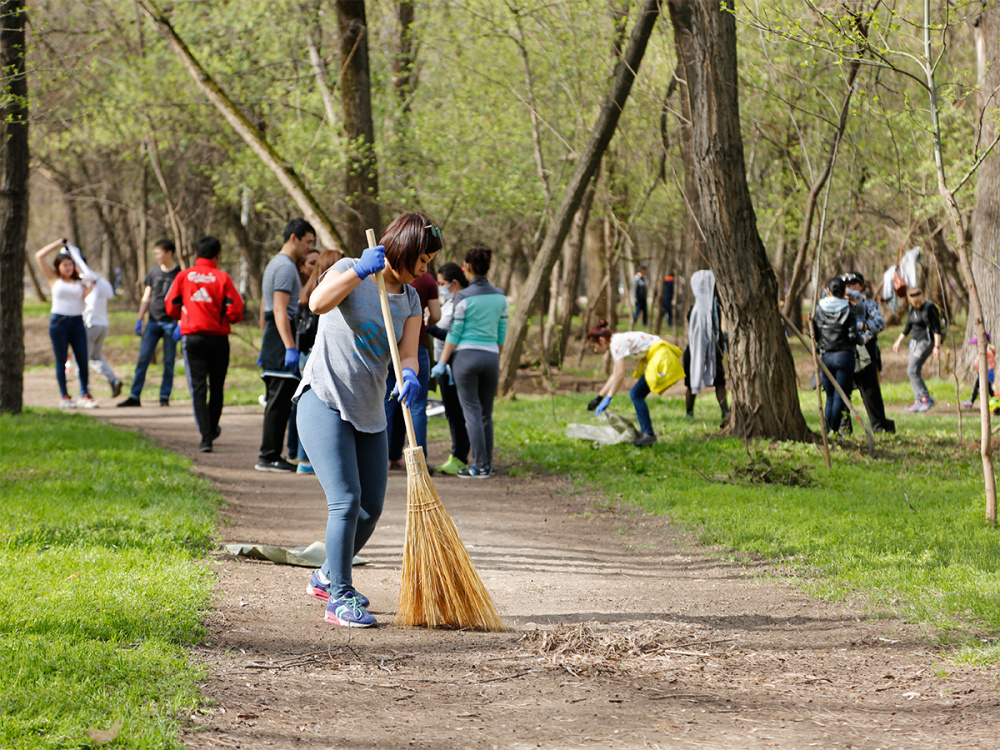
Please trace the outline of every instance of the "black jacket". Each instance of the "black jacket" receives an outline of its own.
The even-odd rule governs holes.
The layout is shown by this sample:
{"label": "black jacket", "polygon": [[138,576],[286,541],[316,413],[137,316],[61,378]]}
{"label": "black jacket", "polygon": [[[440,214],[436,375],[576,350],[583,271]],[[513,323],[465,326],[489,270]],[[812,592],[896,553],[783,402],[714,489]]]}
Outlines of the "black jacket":
{"label": "black jacket", "polygon": [[854,308],[849,303],[837,310],[831,311],[821,304],[817,306],[813,319],[814,338],[818,349],[821,353],[826,353],[852,349],[861,341],[857,326],[857,320]]}

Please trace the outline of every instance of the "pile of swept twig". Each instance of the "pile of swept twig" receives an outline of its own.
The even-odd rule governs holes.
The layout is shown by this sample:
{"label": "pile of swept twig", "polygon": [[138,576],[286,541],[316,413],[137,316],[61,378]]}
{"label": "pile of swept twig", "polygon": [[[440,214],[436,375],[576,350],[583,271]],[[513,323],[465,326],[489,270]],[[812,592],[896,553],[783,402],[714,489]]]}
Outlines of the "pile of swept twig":
{"label": "pile of swept twig", "polygon": [[534,653],[553,668],[562,669],[576,676],[616,675],[659,672],[689,665],[692,659],[704,659],[721,653],[706,649],[733,639],[712,639],[710,630],[688,626],[654,623],[614,624],[598,630],[588,622],[571,626],[561,625],[554,628],[529,631],[523,635],[521,641],[526,649]]}

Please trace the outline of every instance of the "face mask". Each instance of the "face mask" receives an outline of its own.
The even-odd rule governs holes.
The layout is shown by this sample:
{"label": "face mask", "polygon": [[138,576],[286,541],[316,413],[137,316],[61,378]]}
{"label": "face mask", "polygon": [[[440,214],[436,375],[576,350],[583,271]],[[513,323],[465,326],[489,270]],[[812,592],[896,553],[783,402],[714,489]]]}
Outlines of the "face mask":
{"label": "face mask", "polygon": [[439,294],[440,299],[444,302],[451,301],[452,297],[452,293],[447,286],[438,286]]}

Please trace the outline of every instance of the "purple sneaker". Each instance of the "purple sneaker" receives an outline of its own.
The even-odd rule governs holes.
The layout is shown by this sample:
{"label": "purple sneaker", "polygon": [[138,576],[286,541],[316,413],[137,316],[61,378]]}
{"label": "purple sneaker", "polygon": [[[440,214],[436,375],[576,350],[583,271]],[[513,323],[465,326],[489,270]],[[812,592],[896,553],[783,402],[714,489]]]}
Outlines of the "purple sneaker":
{"label": "purple sneaker", "polygon": [[371,627],[377,624],[376,619],[361,605],[359,596],[352,592],[339,599],[329,601],[324,618],[326,622],[348,627]]}
{"label": "purple sneaker", "polygon": [[[321,582],[318,571],[314,571],[307,586],[306,593],[315,598],[325,601],[329,601],[330,597],[330,584]],[[367,597],[355,591],[354,595],[362,607],[366,608],[371,605]]]}

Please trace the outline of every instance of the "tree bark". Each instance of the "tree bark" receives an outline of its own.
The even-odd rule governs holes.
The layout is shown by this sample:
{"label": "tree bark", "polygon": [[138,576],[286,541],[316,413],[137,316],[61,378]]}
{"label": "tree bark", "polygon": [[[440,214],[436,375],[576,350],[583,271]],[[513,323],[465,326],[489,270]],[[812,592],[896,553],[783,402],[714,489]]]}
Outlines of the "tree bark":
{"label": "tree bark", "polygon": [[609,94],[605,99],[589,140],[565,191],[562,201],[551,222],[526,280],[518,296],[518,303],[510,318],[506,345],[503,350],[500,367],[500,393],[507,393],[511,391],[528,327],[529,318],[541,299],[549,276],[565,240],[576,212],[610,142],[630,92],[659,12],[660,0],[645,0],[641,7],[624,56],[617,65]]}
{"label": "tree bark", "polygon": [[344,241],[329,218],[294,170],[275,150],[262,134],[239,109],[217,82],[202,66],[168,20],[150,0],[137,0],[141,8],[153,22],[157,30],[166,40],[203,93],[235,131],[271,171],[302,213],[304,218],[312,224],[320,241],[326,247],[346,252]]}
{"label": "tree bark", "polygon": [[723,311],[731,330],[729,357],[734,404],[726,428],[740,437],[803,440],[812,437],[800,409],[793,360],[778,311],[777,282],[757,229],[755,213],[747,185],[739,113],[735,20],[731,0],[724,2],[725,7],[696,0],[668,0],[683,80],[682,95],[688,99],[692,120],[690,151],[700,199],[698,219],[706,240],[705,254],[716,277]]}
{"label": "tree bark", "polygon": [[5,81],[0,99],[0,216],[0,413],[20,414],[23,406],[23,375],[25,359],[23,318],[25,247],[27,236],[29,205],[28,180],[29,176],[28,99],[26,60],[27,49],[25,36],[26,18],[24,0],[0,0],[0,65]]}
{"label": "tree bark", "polygon": [[565,262],[558,306],[558,315],[555,326],[558,338],[554,353],[557,353],[559,366],[565,360],[568,342],[571,335],[572,318],[576,305],[577,292],[579,285],[586,226],[596,190],[592,182],[574,216],[574,218],[564,248],[563,255]]}
{"label": "tree bark", "polygon": [[366,229],[373,228],[378,236],[381,232],[378,201],[378,177],[371,103],[368,30],[364,0],[337,0],[336,4],[340,37],[341,69],[341,99],[344,129],[348,144],[348,156],[345,179],[345,242],[358,251],[368,246],[365,236]]}
{"label": "tree bark", "polygon": [[[1000,251],[1000,154],[995,154],[983,162],[977,173],[976,200],[973,220],[971,268],[979,291],[984,326],[996,343],[1000,338]],[[996,111],[1000,104],[1000,4],[994,3],[981,14],[977,28],[977,35],[982,36],[984,61],[992,61],[992,65],[982,64],[985,72],[979,87],[983,98],[982,112]],[[977,145],[983,149],[995,139],[998,127],[996,119],[987,115],[981,118],[983,128]],[[970,313],[967,324],[966,341],[974,334],[974,316]]]}

